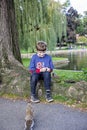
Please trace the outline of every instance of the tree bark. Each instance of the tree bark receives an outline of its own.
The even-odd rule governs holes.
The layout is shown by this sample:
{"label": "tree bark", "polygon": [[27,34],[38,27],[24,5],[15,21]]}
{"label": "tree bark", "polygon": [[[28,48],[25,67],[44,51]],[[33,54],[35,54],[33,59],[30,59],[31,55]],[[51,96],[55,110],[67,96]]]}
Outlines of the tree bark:
{"label": "tree bark", "polygon": [[27,69],[26,71],[22,64],[21,56],[19,48],[18,39],[18,34],[16,24],[15,15],[14,0],[0,0],[0,89],[1,93],[9,93],[18,94],[22,95],[27,93],[26,92],[29,94],[30,93],[26,91],[28,90],[29,92],[28,82],[29,80],[29,75]]}

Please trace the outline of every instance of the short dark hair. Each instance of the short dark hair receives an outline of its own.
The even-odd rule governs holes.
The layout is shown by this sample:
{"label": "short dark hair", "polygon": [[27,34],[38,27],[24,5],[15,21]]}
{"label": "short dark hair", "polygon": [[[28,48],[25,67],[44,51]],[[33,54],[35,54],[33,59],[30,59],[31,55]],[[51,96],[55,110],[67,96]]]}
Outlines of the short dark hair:
{"label": "short dark hair", "polygon": [[37,52],[38,51],[45,51],[47,47],[47,43],[43,41],[38,41],[36,45]]}

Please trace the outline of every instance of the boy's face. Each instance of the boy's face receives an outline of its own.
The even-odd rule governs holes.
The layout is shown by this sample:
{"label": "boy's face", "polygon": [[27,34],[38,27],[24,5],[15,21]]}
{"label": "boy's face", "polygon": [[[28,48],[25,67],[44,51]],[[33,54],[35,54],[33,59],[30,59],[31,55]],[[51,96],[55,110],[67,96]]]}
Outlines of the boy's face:
{"label": "boy's face", "polygon": [[44,56],[46,53],[46,51],[37,51],[37,55],[40,57],[44,57]]}

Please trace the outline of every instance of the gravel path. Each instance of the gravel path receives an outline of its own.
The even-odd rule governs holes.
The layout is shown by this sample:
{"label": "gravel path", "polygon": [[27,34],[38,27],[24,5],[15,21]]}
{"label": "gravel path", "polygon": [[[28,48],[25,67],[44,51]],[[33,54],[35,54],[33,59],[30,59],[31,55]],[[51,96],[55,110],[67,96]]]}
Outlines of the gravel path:
{"label": "gravel path", "polygon": [[[34,115],[35,123],[34,130],[87,130],[87,112],[82,112],[79,110],[73,109],[68,107],[61,104],[50,104],[41,103],[37,104],[33,104],[34,111]],[[25,111],[27,103],[26,101],[18,100],[11,100],[0,98],[0,130],[24,130],[24,125]]]}

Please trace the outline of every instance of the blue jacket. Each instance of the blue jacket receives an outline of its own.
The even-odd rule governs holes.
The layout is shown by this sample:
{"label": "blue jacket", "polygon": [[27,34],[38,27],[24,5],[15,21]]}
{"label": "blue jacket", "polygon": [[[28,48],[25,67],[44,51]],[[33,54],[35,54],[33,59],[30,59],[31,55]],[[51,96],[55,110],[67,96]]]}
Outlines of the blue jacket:
{"label": "blue jacket", "polygon": [[41,68],[46,67],[50,68],[51,70],[51,72],[54,68],[54,67],[51,56],[50,56],[47,54],[46,53],[44,57],[40,57],[36,54],[35,53],[32,57],[32,58],[30,62],[29,68],[30,72],[31,72],[35,71],[39,73]]}

